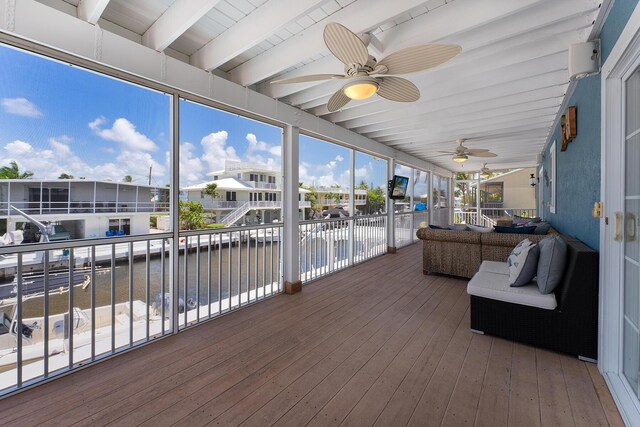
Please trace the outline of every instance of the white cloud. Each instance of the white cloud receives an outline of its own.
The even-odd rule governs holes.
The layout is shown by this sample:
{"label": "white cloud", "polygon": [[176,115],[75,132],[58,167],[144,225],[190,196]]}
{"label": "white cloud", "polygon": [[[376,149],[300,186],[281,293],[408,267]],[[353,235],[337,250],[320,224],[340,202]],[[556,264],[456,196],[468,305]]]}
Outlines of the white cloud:
{"label": "white cloud", "polygon": [[[180,145],[180,186],[182,187],[201,182],[205,179],[203,171],[204,167],[200,158],[195,153],[196,148],[192,143],[187,142]],[[167,153],[167,158],[169,154]]]}
{"label": "white cloud", "polygon": [[137,131],[135,125],[125,118],[119,118],[114,121],[113,126],[109,129],[100,127],[106,123],[106,118],[101,116],[92,121],[88,125],[95,133],[104,139],[117,142],[129,149],[139,151],[154,151],[159,148],[153,141],[143,134]]}
{"label": "white cloud", "polygon": [[37,106],[25,98],[3,98],[0,103],[4,111],[8,113],[22,116],[35,118],[43,116],[43,113],[39,110]]}
{"label": "white cloud", "polygon": [[17,162],[21,170],[34,172],[34,179],[56,179],[60,174],[64,173],[79,177],[86,177],[87,179],[120,181],[126,175],[130,175],[141,182],[147,182],[142,178],[148,176],[149,166],[153,166],[153,176],[165,176],[167,167],[156,162],[149,153],[124,149],[116,156],[115,161],[96,165],[89,165],[73,151],[70,145],[73,141],[67,136],[48,138],[49,148],[39,149],[26,142],[18,140],[5,144],[3,154],[0,149],[0,157],[8,163],[13,160]]}
{"label": "white cloud", "polygon": [[72,152],[69,146],[70,139],[65,136],[58,138],[49,138],[49,143],[55,153],[57,153],[62,156],[72,155]]}
{"label": "white cloud", "polygon": [[335,158],[336,161],[341,162],[344,160],[344,157],[340,155],[337,155]]}
{"label": "white cloud", "polygon": [[238,161],[240,160],[234,148],[226,144],[228,136],[227,132],[223,130],[209,134],[201,139],[201,144],[203,148],[203,154],[202,159],[208,163],[209,168],[208,172],[224,169],[225,160],[233,160]]}
{"label": "white cloud", "polygon": [[19,157],[25,154],[34,151],[31,145],[21,140],[17,140],[10,143],[6,144],[4,148],[9,156],[14,156]]}

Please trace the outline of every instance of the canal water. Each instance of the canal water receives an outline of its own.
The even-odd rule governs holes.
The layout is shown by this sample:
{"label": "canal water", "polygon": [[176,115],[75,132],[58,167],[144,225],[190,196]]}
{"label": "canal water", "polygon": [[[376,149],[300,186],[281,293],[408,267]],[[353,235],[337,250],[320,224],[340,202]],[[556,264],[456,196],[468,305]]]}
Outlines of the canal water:
{"label": "canal water", "polygon": [[[251,240],[240,245],[202,246],[199,253],[194,249],[188,253],[185,267],[185,256],[182,250],[179,256],[179,281],[180,297],[184,302],[185,288],[185,269],[187,287],[186,291],[187,301],[198,301],[201,306],[223,299],[266,286],[268,293],[272,287],[276,292],[280,274],[280,246],[278,242],[266,242]],[[136,258],[131,267],[127,259],[118,259],[113,274],[110,262],[97,264],[95,282],[84,288],[75,285],[73,293],[73,306],[82,309],[89,309],[91,305],[91,286],[95,288],[95,307],[112,305],[112,274],[114,279],[115,303],[128,302],[131,291],[134,300],[147,301],[147,275],[149,279],[149,305],[157,298],[160,302],[164,286],[164,292],[170,293],[170,257],[167,252],[164,259],[158,254],[154,254],[149,261],[148,272],[145,258]],[[49,294],[49,314],[53,315],[69,311],[69,294],[66,288],[58,290],[54,289]],[[25,298],[23,305],[23,318],[43,317],[44,313],[44,296]],[[9,317],[12,313],[14,303],[0,300],[0,312],[5,312]],[[68,275],[68,263],[62,270]],[[86,274],[90,274],[90,270],[86,269]],[[130,282],[130,272],[133,278]]]}

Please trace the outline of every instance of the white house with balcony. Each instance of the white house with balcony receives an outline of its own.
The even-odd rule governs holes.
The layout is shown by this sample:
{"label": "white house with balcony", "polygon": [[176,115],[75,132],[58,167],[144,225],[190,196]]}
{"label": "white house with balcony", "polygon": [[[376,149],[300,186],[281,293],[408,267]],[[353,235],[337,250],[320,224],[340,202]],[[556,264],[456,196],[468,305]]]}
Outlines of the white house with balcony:
{"label": "white house with balcony", "polygon": [[[186,195],[188,201],[198,202],[202,204],[206,212],[211,213],[217,222],[226,225],[269,222],[281,219],[282,197],[282,180],[280,170],[270,166],[256,163],[244,162],[226,161],[224,170],[207,173],[213,180],[186,187],[181,189]],[[206,186],[212,183],[217,185],[218,197],[214,200],[204,193]],[[310,202],[304,200],[304,194],[309,191],[301,189],[299,206],[300,210],[300,216],[303,217],[304,209],[310,207]]]}
{"label": "white house with balcony", "polygon": [[13,208],[18,209],[39,221],[59,224],[69,231],[72,238],[102,237],[108,234],[144,234],[150,232],[150,215],[160,213],[169,214],[169,189],[165,188],[121,182],[103,181],[93,181],[81,179],[31,180],[16,180],[0,180],[0,231],[10,232],[20,228],[26,219]]}

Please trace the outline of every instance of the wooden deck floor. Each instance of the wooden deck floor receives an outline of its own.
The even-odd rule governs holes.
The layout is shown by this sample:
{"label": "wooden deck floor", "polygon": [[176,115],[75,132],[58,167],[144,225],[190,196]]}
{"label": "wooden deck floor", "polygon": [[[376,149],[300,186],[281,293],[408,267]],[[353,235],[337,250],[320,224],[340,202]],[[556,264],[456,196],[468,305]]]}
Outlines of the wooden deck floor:
{"label": "wooden deck floor", "polygon": [[308,285],[299,294],[279,296],[51,382],[0,401],[0,424],[5,425],[199,425],[295,426],[310,425],[459,425],[468,424],[498,426],[623,425],[603,380],[595,366],[567,356],[487,336],[472,334],[469,330],[469,302],[464,280],[434,275],[422,276],[420,245],[415,245]]}

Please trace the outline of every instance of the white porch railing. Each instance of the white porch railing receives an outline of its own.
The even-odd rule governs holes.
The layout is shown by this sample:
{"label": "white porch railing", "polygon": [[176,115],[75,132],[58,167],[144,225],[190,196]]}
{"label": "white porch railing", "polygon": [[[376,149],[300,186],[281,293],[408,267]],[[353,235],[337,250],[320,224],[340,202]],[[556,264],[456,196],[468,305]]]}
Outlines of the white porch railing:
{"label": "white porch railing", "polygon": [[[0,334],[0,395],[61,374],[225,313],[280,293],[283,289],[281,245],[282,224],[271,224],[263,226],[180,232],[180,242],[174,242],[172,233],[9,246],[0,247],[0,266],[3,270],[12,269],[15,280],[0,282],[0,328],[6,328]],[[170,275],[173,256],[177,256],[177,281]]]}
{"label": "white porch railing", "polygon": [[300,222],[300,272],[303,283],[308,282],[340,270],[352,265],[383,254],[387,252],[386,229],[386,215],[355,216],[353,217],[304,221]]}
{"label": "white porch railing", "polygon": [[534,218],[536,215],[536,209],[508,209],[482,208],[479,213],[475,210],[463,211],[457,208],[454,212],[454,223],[459,224],[473,224],[488,227],[492,227],[496,225],[498,219],[505,217],[510,217],[519,216],[527,218]]}

